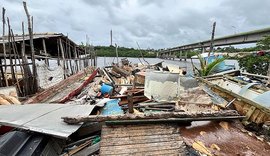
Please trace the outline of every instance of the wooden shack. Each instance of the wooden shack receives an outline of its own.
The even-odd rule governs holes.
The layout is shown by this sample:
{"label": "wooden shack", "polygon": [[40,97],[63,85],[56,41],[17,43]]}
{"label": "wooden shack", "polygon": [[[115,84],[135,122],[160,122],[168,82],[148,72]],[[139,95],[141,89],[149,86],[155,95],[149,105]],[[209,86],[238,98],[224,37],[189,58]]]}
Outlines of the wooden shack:
{"label": "wooden shack", "polygon": [[96,66],[96,61],[95,52],[91,46],[87,44],[86,46],[80,46],[66,36],[61,33],[34,33],[33,35],[34,55],[32,55],[30,43],[30,35],[16,35],[8,33],[10,35],[0,37],[0,87],[12,86],[16,86],[18,92],[20,96],[26,96],[34,94],[38,91],[39,87],[37,80],[37,66],[44,64],[48,69],[52,70],[53,68],[60,67],[63,69],[63,77],[64,79],[80,71],[89,66]]}

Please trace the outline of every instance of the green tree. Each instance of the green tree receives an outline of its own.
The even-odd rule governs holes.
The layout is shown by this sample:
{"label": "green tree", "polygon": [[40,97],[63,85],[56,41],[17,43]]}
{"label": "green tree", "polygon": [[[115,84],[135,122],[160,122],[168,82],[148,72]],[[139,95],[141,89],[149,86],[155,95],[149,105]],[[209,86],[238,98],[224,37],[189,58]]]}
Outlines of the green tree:
{"label": "green tree", "polygon": [[265,56],[249,55],[238,59],[239,65],[241,69],[245,70],[250,73],[257,74],[267,75],[268,65],[269,67],[270,56],[267,55]]}
{"label": "green tree", "polygon": [[261,40],[257,42],[256,46],[262,50],[269,50],[270,48],[270,36],[268,36],[270,35],[266,36]]}
{"label": "green tree", "polygon": [[[269,54],[267,54],[264,56],[260,56],[253,54],[255,55],[249,55],[238,59],[239,64],[240,68],[244,69],[245,70],[250,73],[257,74],[267,75],[267,71],[269,70],[269,64],[270,58]],[[255,48],[253,49],[260,50],[269,50],[270,48],[270,36],[265,36],[262,40],[258,41]]]}

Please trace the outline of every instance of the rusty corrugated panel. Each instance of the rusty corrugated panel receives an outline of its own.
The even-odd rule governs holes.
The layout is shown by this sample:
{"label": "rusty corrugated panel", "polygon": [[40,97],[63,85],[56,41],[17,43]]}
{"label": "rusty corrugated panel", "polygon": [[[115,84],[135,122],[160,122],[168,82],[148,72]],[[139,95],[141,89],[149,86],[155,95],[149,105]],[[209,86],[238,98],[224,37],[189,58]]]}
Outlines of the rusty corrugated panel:
{"label": "rusty corrugated panel", "polygon": [[167,125],[160,124],[156,125],[144,125],[108,126],[104,125],[102,128],[101,140],[100,149],[100,155],[160,155],[181,155],[185,153],[185,145],[179,132],[179,128],[174,125]]}

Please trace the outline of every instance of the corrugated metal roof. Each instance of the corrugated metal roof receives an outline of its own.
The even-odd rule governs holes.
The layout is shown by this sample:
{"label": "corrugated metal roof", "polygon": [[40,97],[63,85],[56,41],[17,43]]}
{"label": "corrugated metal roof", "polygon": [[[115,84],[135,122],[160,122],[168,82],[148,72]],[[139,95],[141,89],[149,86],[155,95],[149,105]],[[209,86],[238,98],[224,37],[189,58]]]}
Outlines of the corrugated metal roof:
{"label": "corrugated metal roof", "polygon": [[63,104],[30,104],[26,105],[18,105],[0,106],[0,124],[3,125],[10,126],[42,133],[52,135],[56,137],[62,138],[66,138],[76,131],[80,128],[81,124],[75,125],[68,125],[62,121],[61,117],[66,116],[86,116],[91,113],[95,106],[91,105],[85,105]]}
{"label": "corrugated metal roof", "polygon": [[[45,38],[49,38],[56,37],[64,36],[63,34],[59,33],[35,33],[37,34],[33,34],[33,39]],[[15,35],[14,38],[16,42],[21,41],[23,41],[23,36],[21,35]],[[30,40],[30,36],[29,35],[25,35],[24,38],[24,40]],[[4,36],[4,41],[6,44],[8,41],[8,40],[7,36]],[[1,37],[0,38],[0,43],[3,43],[3,36]]]}

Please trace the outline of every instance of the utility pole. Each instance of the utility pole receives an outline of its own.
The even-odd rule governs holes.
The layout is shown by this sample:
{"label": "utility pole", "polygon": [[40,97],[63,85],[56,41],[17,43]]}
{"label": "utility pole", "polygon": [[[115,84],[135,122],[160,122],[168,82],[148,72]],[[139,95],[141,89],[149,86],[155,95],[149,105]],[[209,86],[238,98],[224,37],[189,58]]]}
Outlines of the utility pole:
{"label": "utility pole", "polygon": [[113,46],[112,41],[112,29],[110,32],[110,38],[111,44],[109,45]]}
{"label": "utility pole", "polygon": [[210,54],[213,50],[213,44],[215,33],[216,22],[214,22],[213,25],[212,33],[210,46],[210,50],[208,54],[208,57],[210,57]]}

